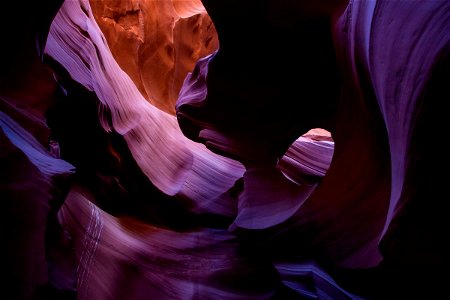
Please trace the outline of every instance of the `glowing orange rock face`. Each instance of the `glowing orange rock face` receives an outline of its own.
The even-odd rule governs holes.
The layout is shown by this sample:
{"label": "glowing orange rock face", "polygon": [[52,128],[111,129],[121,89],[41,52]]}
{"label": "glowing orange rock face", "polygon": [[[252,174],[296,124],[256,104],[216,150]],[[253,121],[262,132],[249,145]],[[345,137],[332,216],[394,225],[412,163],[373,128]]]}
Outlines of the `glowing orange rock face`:
{"label": "glowing orange rock face", "polygon": [[104,34],[113,55],[123,70],[129,75],[145,98],[159,108],[174,115],[174,105],[177,99],[179,91],[187,73],[193,70],[195,63],[198,59],[211,53],[218,48],[218,38],[213,24],[200,0],[175,0],[151,1],[119,0],[115,1],[101,0],[90,1],[96,20]]}

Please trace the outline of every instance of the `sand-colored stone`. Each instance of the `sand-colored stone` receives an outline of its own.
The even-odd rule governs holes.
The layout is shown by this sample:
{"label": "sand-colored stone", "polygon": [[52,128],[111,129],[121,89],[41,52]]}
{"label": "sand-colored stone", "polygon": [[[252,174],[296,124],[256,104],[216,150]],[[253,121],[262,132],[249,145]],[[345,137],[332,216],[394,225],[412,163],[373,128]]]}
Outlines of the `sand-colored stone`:
{"label": "sand-colored stone", "polygon": [[170,0],[156,1],[145,0],[141,1],[131,0],[110,1],[106,0],[91,0],[90,3],[97,22],[104,34],[110,48],[115,58],[123,70],[129,75],[145,98],[160,109],[173,114],[175,102],[182,84],[187,73],[193,70],[196,60],[211,53],[218,48],[218,40],[213,23],[207,14],[201,2],[197,0],[185,1]]}

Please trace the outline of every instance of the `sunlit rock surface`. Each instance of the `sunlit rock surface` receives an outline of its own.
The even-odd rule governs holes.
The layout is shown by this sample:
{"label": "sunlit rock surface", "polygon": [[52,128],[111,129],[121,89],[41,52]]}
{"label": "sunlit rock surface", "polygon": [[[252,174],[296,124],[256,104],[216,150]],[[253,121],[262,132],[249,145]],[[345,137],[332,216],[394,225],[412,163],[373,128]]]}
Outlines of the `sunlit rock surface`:
{"label": "sunlit rock surface", "polygon": [[186,74],[193,69],[195,62],[218,48],[217,36],[213,25],[200,0],[140,1],[129,0],[113,1],[102,1],[94,0],[90,2],[94,16],[105,37],[115,59],[124,71],[128,74],[144,97],[158,108],[170,113],[174,114],[174,105]]}
{"label": "sunlit rock surface", "polygon": [[[445,102],[449,97],[450,4],[446,1],[322,1],[311,3],[291,1],[202,1],[218,33],[220,48],[216,51],[217,39],[210,39],[211,23],[199,1],[148,1],[140,2],[75,0],[23,8],[31,22],[20,22],[16,32],[5,30],[6,49],[2,61],[0,88],[0,193],[7,208],[5,232],[8,265],[4,270],[9,291],[19,299],[292,299],[369,299],[438,298],[445,294],[449,259],[444,177],[439,175],[449,162],[441,134],[447,131]],[[7,3],[7,11],[17,11],[19,3]]]}

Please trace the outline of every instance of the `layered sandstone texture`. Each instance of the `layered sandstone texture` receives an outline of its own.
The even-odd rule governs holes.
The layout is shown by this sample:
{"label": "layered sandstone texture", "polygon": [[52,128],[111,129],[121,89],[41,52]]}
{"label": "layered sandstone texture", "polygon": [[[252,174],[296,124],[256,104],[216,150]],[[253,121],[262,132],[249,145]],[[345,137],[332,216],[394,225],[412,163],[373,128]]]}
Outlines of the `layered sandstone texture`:
{"label": "layered sandstone texture", "polygon": [[103,33],[110,49],[115,59],[123,70],[129,75],[143,96],[151,103],[160,109],[174,115],[174,105],[178,97],[179,91],[186,75],[193,69],[197,60],[215,51],[218,47],[218,38],[213,24],[205,10],[200,0],[191,1],[179,0],[158,1],[148,0],[121,0],[117,1],[101,0],[92,0],[90,2],[95,19]]}
{"label": "layered sandstone texture", "polygon": [[0,19],[3,46],[0,60],[0,197],[4,210],[2,231],[5,266],[2,270],[6,283],[4,293],[18,299],[445,299],[450,266],[446,177],[441,175],[450,163],[443,133],[449,131],[447,101],[450,97],[450,3],[446,0],[424,1],[364,1],[218,0],[166,1],[125,2],[121,1],[55,0],[29,3],[8,1],[0,5],[9,13]]}

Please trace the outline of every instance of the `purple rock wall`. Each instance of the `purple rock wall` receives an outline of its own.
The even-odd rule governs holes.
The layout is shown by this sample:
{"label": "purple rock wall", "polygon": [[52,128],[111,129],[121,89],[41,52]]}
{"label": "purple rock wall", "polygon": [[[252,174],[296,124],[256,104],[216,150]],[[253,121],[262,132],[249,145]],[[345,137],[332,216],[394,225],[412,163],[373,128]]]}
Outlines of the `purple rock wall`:
{"label": "purple rock wall", "polygon": [[[450,77],[450,3],[446,1],[317,1],[309,3],[292,1],[201,1],[215,26],[220,44],[218,51],[199,60],[186,77],[175,106],[176,117],[150,104],[115,60],[87,0],[68,1],[34,2],[28,6],[10,2],[2,4],[5,14],[0,27],[3,35],[0,77],[0,196],[6,208],[3,227],[6,287],[1,292],[13,299],[380,299],[445,298],[449,266],[445,172],[449,163],[445,140],[448,127],[446,119]],[[160,79],[143,84],[150,87],[161,84]]]}

